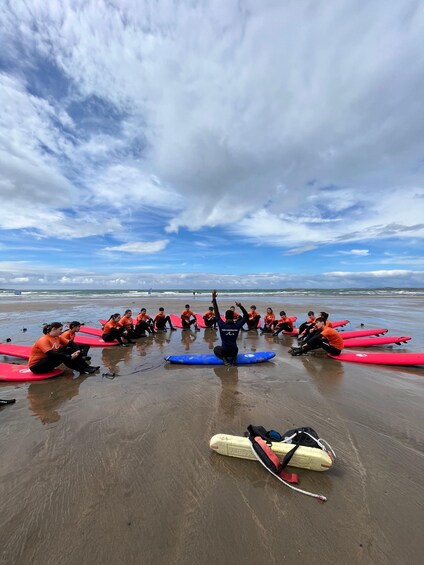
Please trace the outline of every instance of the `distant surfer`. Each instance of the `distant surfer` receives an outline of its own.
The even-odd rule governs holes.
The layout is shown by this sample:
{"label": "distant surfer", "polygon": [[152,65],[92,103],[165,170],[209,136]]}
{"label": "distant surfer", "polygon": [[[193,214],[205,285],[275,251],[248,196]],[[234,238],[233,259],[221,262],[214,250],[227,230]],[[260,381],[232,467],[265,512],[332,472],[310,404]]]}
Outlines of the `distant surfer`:
{"label": "distant surfer", "polygon": [[234,311],[230,309],[225,312],[225,321],[222,320],[220,314],[216,298],[217,294],[216,290],[213,290],[212,295],[212,302],[220,334],[222,345],[214,347],[214,354],[219,358],[223,360],[225,365],[236,365],[237,353],[238,355],[237,338],[242,326],[248,321],[248,313],[239,301],[235,303],[241,310],[244,316],[235,321],[234,318]]}

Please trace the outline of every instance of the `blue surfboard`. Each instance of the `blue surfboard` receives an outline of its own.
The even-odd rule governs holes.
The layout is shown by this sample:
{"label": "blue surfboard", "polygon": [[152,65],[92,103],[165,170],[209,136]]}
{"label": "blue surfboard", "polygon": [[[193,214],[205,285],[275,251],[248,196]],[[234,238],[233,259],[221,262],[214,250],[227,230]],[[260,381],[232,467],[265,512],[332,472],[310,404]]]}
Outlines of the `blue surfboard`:
{"label": "blue surfboard", "polygon": [[[224,365],[224,362],[213,354],[205,354],[191,355],[185,354],[183,355],[173,355],[163,358],[168,362],[176,364],[199,365]],[[237,365],[253,364],[268,361],[275,357],[275,353],[267,351],[268,352],[262,352],[242,353],[237,355]]]}

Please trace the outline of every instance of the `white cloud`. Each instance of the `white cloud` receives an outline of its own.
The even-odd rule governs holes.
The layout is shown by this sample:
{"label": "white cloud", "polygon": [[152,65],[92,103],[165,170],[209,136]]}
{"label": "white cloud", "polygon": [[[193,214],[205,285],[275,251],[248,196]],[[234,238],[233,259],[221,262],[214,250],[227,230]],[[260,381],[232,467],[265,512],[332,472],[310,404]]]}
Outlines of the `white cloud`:
{"label": "white cloud", "polygon": [[369,254],[369,250],[367,249],[351,249],[353,250],[345,251],[341,251],[340,254],[345,255],[349,255],[362,257],[370,255]]}
{"label": "white cloud", "polygon": [[169,242],[169,240],[158,240],[151,242],[132,242],[116,246],[107,247],[103,250],[108,251],[121,252],[137,254],[146,254],[157,253],[165,249]]}
{"label": "white cloud", "polygon": [[[148,1],[31,2],[18,1],[0,7],[5,30],[4,53],[19,62],[17,39],[23,52],[45,57],[68,80],[69,90],[62,98],[51,93],[42,98],[27,91],[32,59],[1,78],[3,112],[0,133],[1,192],[10,198],[0,224],[5,229],[29,228],[64,238],[100,235],[113,230],[125,238],[126,227],[113,214],[129,209],[133,218],[150,207],[166,211],[169,234],[183,227],[193,230],[217,225],[255,241],[288,249],[294,253],[335,242],[358,242],[395,236],[423,238],[424,178],[422,163],[424,68],[424,10],[413,2],[363,4],[350,0],[337,3],[283,2],[159,2],[153,12]],[[70,104],[82,104],[94,96],[108,104],[104,122],[115,112],[116,131],[106,132],[82,127],[70,114]],[[95,125],[101,129],[102,119],[96,115]],[[12,214],[13,207],[19,207],[20,214]]]}

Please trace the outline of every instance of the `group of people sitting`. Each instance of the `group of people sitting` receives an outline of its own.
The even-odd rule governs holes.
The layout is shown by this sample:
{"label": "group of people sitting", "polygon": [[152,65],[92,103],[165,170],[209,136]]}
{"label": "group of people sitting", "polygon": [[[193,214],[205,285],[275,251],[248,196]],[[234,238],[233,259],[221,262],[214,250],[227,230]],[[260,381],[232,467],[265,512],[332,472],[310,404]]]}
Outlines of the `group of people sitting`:
{"label": "group of people sitting", "polygon": [[112,314],[103,327],[102,339],[107,342],[117,341],[122,346],[133,343],[135,339],[155,334],[159,331],[166,331],[166,325],[168,324],[171,331],[176,329],[173,325],[169,316],[165,315],[164,308],[160,307],[154,319],[147,314],[146,308],[142,308],[136,318],[133,319],[131,309],[127,309],[122,317],[119,313]]}
{"label": "group of people sitting", "polygon": [[[43,327],[43,336],[36,341],[32,348],[28,364],[31,371],[36,374],[48,373],[62,363],[81,374],[95,373],[100,367],[90,366],[89,345],[80,345],[75,342],[75,337],[81,326],[80,322],[74,321],[69,324],[69,329],[63,332],[63,324],[57,321]],[[236,304],[242,311],[242,317],[232,305],[221,319],[216,301],[216,290],[212,295],[213,304],[203,316],[205,327],[219,329],[222,341],[222,346],[215,347],[215,354],[230,364],[234,364],[237,353],[236,339],[240,330],[248,331],[258,329],[261,316],[257,311],[255,305],[251,305],[249,313],[240,303]],[[155,317],[151,318],[147,313],[146,308],[142,308],[134,321],[131,309],[127,309],[122,317],[119,313],[113,313],[103,326],[102,339],[106,342],[116,341],[118,345],[125,347],[133,343],[135,339],[167,330],[167,324],[171,331],[175,330],[170,316],[165,314],[164,308],[160,307]],[[343,337],[333,328],[326,312],[320,312],[319,317],[315,317],[314,312],[309,311],[307,320],[298,328],[298,347],[293,347],[288,351],[295,356],[304,354],[311,350],[321,348],[333,355],[338,356],[343,348]],[[272,308],[268,307],[264,319],[264,323],[261,331],[276,336],[281,332],[293,333],[294,328],[293,322],[282,309],[277,320]],[[181,315],[181,324],[183,329],[193,328],[199,332],[197,317],[187,303]]]}
{"label": "group of people sitting", "polygon": [[63,332],[63,324],[59,322],[54,322],[43,327],[43,335],[36,341],[32,347],[28,363],[30,370],[35,374],[43,374],[52,371],[62,363],[81,374],[90,374],[96,372],[101,366],[92,366],[88,363],[92,358],[88,355],[89,349],[89,345],[79,345],[75,343],[75,339],[76,333],[80,330],[81,322],[74,321],[69,324],[69,329]]}

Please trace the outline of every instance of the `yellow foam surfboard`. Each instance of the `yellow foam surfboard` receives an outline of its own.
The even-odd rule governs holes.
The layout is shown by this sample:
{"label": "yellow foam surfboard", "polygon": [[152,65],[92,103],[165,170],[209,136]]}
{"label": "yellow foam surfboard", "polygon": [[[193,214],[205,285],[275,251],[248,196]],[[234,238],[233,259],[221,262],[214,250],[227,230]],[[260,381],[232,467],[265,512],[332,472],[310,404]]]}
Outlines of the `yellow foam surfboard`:
{"label": "yellow foam surfboard", "polygon": [[[246,459],[257,460],[251,448],[251,443],[247,437],[238,436],[223,434],[215,434],[210,441],[210,448],[219,454],[234,457]],[[299,446],[295,453],[290,461],[289,466],[294,467],[317,471],[328,471],[332,466],[333,462],[333,458],[330,453],[318,448],[312,448],[303,446]],[[294,446],[290,444],[278,442],[271,442],[271,448],[281,460]]]}

